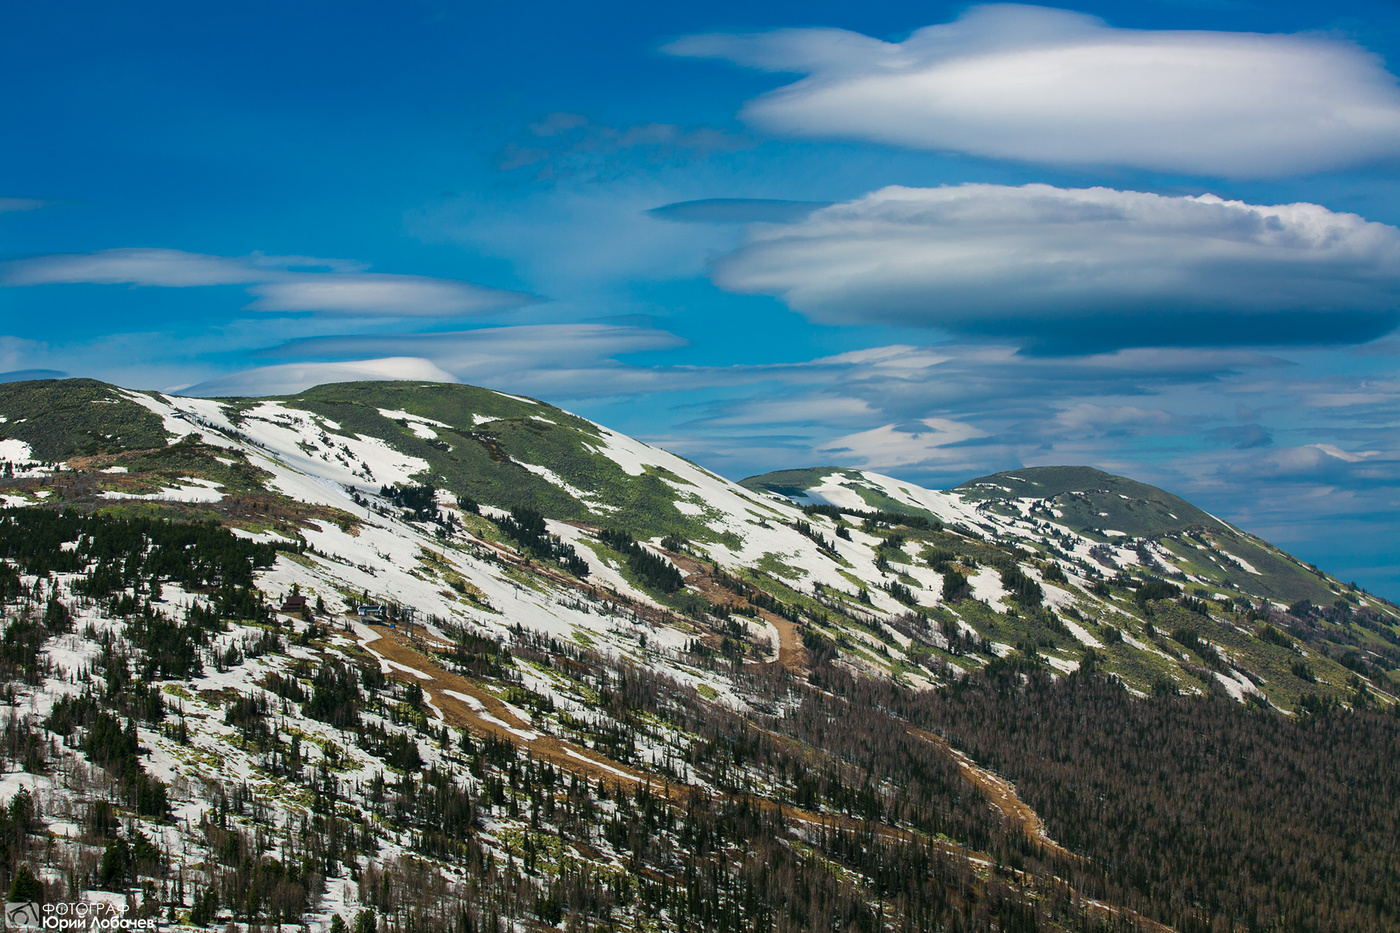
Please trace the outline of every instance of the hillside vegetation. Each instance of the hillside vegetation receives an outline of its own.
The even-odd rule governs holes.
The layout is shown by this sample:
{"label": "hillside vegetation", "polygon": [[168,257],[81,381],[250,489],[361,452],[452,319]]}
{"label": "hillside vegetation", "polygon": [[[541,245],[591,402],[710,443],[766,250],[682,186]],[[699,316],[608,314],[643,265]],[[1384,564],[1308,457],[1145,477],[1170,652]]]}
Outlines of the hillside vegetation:
{"label": "hillside vegetation", "polygon": [[733,482],[544,403],[466,386],[368,383],[322,386],[286,399],[183,399],[76,381],[0,385],[6,467],[0,475],[0,882],[57,901],[106,890],[172,925],[250,933],[285,924],[338,933],[539,930],[1087,931],[1386,930],[1400,929],[1400,833],[1396,833],[1400,612],[1154,487],[1085,468],[1012,470],[943,493],[863,471],[819,467]]}

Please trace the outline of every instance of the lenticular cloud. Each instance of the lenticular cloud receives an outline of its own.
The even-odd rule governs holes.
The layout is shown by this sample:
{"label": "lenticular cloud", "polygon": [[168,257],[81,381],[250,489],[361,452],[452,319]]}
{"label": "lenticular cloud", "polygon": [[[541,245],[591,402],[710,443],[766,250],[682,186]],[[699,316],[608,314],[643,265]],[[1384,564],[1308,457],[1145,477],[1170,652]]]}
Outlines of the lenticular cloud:
{"label": "lenticular cloud", "polygon": [[766,130],[793,135],[864,139],[907,147],[1066,165],[1117,165],[1212,176],[1262,177],[1328,170],[1393,156],[1400,151],[1400,90],[1378,57],[1349,42],[1315,36],[1114,29],[1094,17],[1067,11],[1009,4],[974,7],[956,22],[920,29],[901,43],[889,43],[839,29],[794,29],[744,35],[702,35],[675,41],[665,50],[678,55],[721,58],[770,71],[805,73],[808,77],[749,102],[744,118]]}
{"label": "lenticular cloud", "polygon": [[718,261],[711,272],[716,283],[730,291],[774,295],[815,320],[835,324],[875,323],[935,327],[957,332],[1021,336],[1069,350],[1158,345],[1332,343],[1368,340],[1395,327],[1400,296],[1400,229],[1306,203],[1261,207],[1211,196],[1179,197],[1104,188],[1064,189],[1038,184],[1017,187],[971,184],[927,189],[891,187],[815,212],[799,223],[754,225],[745,246]]}

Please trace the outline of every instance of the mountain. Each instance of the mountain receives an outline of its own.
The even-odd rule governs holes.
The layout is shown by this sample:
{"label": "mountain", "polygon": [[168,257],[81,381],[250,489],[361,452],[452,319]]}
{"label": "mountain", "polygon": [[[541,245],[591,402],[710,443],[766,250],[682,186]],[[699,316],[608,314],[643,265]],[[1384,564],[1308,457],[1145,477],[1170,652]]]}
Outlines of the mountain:
{"label": "mountain", "polygon": [[1057,522],[1079,533],[1103,535],[1107,527],[1130,535],[1147,536],[1193,528],[1224,530],[1229,526],[1176,496],[1151,486],[1088,467],[1033,467],[974,479],[959,485],[964,497],[996,504],[1004,514],[1010,514],[1017,499],[1041,499],[1054,515]]}
{"label": "mountain", "polygon": [[[434,929],[1209,929],[1237,918],[1336,917],[1318,929],[1387,929],[1400,908],[1398,837],[1367,815],[1394,806],[1400,611],[1157,488],[1083,467],[1028,468],[976,479],[944,492],[840,466],[784,471],[736,482],[540,401],[471,386],[385,382],[324,385],[285,398],[193,399],[70,379],[0,384],[0,670],[7,713],[3,883],[40,883],[50,900],[106,889],[184,926],[279,924]],[[1315,884],[1319,846],[1339,854],[1331,881]],[[1248,885],[1238,871],[1268,848]]]}

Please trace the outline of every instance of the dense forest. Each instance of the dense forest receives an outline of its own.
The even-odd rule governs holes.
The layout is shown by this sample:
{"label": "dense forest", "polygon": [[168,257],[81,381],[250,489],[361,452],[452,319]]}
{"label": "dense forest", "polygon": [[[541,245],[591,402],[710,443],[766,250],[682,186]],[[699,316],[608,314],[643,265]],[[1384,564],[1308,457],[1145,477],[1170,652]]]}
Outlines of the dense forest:
{"label": "dense forest", "polygon": [[1066,869],[1080,891],[1156,916],[1182,930],[1207,930],[1234,923],[1248,930],[1385,930],[1400,927],[1400,721],[1393,713],[1338,708],[1295,718],[1217,697],[1136,699],[1111,679],[1090,675],[1052,680],[1044,670],[1022,673],[1004,671],[929,694],[888,696],[886,691],[835,676],[828,682],[857,707],[878,703],[921,725],[937,730],[977,760],[1012,778],[1058,842],[1090,860]]}

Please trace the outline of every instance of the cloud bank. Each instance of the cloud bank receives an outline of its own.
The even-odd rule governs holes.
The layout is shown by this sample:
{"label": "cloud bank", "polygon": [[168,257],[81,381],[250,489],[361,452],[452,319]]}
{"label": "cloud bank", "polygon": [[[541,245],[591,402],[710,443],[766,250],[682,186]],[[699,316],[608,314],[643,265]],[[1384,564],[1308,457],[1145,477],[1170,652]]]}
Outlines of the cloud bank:
{"label": "cloud bank", "polygon": [[837,459],[844,465],[862,468],[878,467],[886,469],[899,469],[914,466],[926,467],[934,463],[966,461],[968,454],[961,450],[948,451],[967,441],[986,437],[987,433],[965,423],[944,418],[924,418],[908,423],[883,425],[875,428],[835,438],[815,446],[814,451],[830,459]]}
{"label": "cloud bank", "polygon": [[462,331],[413,334],[335,335],[294,340],[263,352],[268,357],[332,360],[351,360],[382,354],[425,359],[460,381],[530,393],[542,397],[591,397],[659,388],[650,370],[626,366],[612,359],[616,356],[678,347],[686,341],[664,331],[638,326],[589,323],[489,327]]}
{"label": "cloud bank", "polygon": [[344,315],[385,315],[431,317],[468,316],[522,306],[538,299],[528,294],[482,286],[458,280],[364,272],[360,263],[295,256],[222,257],[167,249],[123,248],[80,254],[59,254],[16,260],[0,265],[0,286],[30,286],[57,284],[123,284],[152,287],[244,286],[255,299],[244,309],[268,312],[314,312]]}
{"label": "cloud bank", "polygon": [[424,359],[408,357],[390,357],[342,362],[317,362],[284,364],[252,369],[206,381],[180,390],[180,394],[201,397],[248,397],[294,394],[316,385],[352,381],[395,381],[458,382],[456,378]]}
{"label": "cloud bank", "polygon": [[716,262],[711,274],[716,284],[730,291],[774,295],[820,323],[934,327],[967,334],[1016,336],[1059,350],[1140,346],[1312,344],[1359,342],[1382,335],[1400,323],[1400,229],[1306,203],[1262,207],[1212,196],[1174,197],[1105,188],[1064,189],[1038,184],[1019,187],[973,184],[929,189],[891,187],[815,212],[800,222],[753,226],[746,246]]}
{"label": "cloud bank", "polygon": [[919,29],[903,42],[889,43],[844,30],[819,28],[687,37],[665,47],[673,55],[719,58],[768,71],[807,74],[804,79],[753,100],[743,110],[744,119],[765,130],[789,135],[862,139],[912,148],[962,152],[979,156],[1070,165],[1123,165],[1170,172],[1240,177],[1277,176],[1335,169],[1393,156],[1400,148],[1400,88],[1379,57],[1351,43],[1321,36],[1116,29],[1086,14],[1033,6],[1002,4],[973,7],[955,22]]}

